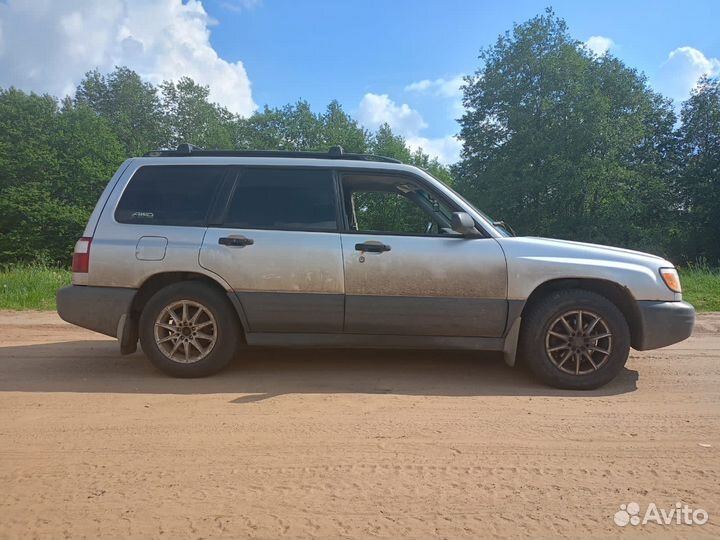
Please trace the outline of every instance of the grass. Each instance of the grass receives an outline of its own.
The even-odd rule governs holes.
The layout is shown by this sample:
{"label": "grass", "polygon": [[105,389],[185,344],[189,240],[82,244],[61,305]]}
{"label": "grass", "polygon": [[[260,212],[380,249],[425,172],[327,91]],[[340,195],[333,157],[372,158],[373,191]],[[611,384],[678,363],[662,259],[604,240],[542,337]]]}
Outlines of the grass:
{"label": "grass", "polygon": [[32,265],[17,265],[5,267],[0,267],[0,309],[27,310],[56,310],[55,298],[57,290],[61,287],[70,283],[71,277],[71,271],[38,264]]}
{"label": "grass", "polygon": [[[71,275],[70,271],[38,264],[0,267],[0,309],[27,310],[55,310],[55,296],[57,289],[70,283]],[[705,267],[691,266],[680,271],[684,291],[683,298],[695,306],[697,311],[720,311],[720,269],[712,270]]]}
{"label": "grass", "polygon": [[693,305],[697,311],[720,311],[720,269],[713,270],[701,267],[689,267],[691,268],[680,269],[680,274],[683,291],[683,299],[687,301]]}

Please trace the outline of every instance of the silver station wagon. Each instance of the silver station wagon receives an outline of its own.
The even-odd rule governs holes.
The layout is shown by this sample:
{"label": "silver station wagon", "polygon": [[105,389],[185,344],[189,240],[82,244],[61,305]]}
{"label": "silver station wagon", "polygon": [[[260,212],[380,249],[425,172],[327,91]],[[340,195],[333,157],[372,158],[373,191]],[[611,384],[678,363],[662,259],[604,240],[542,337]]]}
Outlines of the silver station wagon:
{"label": "silver station wagon", "polygon": [[138,340],[151,363],[172,376],[195,377],[216,373],[240,353],[243,344],[272,346],[500,350],[509,365],[524,362],[542,381],[561,388],[592,389],[609,382],[624,368],[630,349],[645,350],[666,346],[691,336],[695,316],[693,307],[683,301],[678,273],[671,263],[657,256],[623,249],[568,241],[512,236],[505,225],[493,221],[427,172],[388,158],[346,153],[338,146],[325,153],[205,151],[183,144],[175,150],[154,152],[124,162],[103,192],[74,251],[72,285],[57,292],[58,313],[64,320],[118,339],[123,355],[136,351]]}

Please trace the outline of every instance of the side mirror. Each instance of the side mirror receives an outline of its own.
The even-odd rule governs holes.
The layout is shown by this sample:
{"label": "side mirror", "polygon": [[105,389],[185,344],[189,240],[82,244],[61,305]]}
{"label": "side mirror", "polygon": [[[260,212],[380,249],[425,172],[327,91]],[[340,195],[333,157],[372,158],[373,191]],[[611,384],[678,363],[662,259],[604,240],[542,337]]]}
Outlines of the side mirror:
{"label": "side mirror", "polygon": [[465,212],[453,212],[451,224],[452,230],[463,235],[477,235],[477,230],[474,221],[470,215]]}

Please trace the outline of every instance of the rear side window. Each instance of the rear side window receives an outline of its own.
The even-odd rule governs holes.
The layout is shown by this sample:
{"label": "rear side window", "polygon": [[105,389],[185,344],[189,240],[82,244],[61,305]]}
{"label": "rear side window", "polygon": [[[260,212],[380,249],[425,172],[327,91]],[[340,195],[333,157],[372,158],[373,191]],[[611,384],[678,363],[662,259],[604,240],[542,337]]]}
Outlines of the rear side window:
{"label": "rear side window", "polygon": [[138,169],[127,186],[116,208],[115,219],[121,223],[181,226],[204,226],[214,195],[223,179],[227,168],[223,166],[146,166]]}
{"label": "rear side window", "polygon": [[337,217],[333,179],[331,170],[315,169],[247,169],[240,173],[226,216],[224,226],[231,228],[246,228],[332,231],[337,230]]}

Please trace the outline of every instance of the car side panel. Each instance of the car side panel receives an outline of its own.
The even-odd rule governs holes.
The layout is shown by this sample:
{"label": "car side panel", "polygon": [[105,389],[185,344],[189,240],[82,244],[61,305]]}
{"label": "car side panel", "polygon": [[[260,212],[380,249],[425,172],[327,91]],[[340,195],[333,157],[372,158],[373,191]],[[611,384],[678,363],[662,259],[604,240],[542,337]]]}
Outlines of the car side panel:
{"label": "car side panel", "polygon": [[[342,234],[345,272],[346,306],[345,313],[345,331],[350,333],[497,337],[504,334],[507,317],[507,271],[503,253],[494,238],[479,238],[412,236],[360,233]],[[377,242],[390,246],[391,250],[379,253],[357,251],[356,243]]]}
{"label": "car side panel", "polygon": [[[216,275],[201,267],[198,262],[200,249],[207,227],[172,226],[160,225],[119,223],[114,219],[115,210],[125,188],[137,169],[148,164],[144,158],[130,161],[108,196],[93,232],[89,270],[84,284],[92,286],[138,288],[151,276],[165,272],[191,272],[203,274],[215,280],[228,291],[230,287]],[[140,239],[150,238],[155,242],[161,241],[165,246],[162,256],[145,257],[145,244]],[[155,160],[156,164],[170,164]]]}
{"label": "car side panel", "polygon": [[[661,258],[624,249],[565,241],[527,237],[512,237],[497,239],[506,255],[508,267],[508,299],[513,300],[526,300],[535,289],[547,281],[570,278],[607,280],[628,289],[636,300],[650,300],[677,301],[683,299],[680,294],[672,292],[662,283],[658,268],[673,267],[672,263]],[[649,265],[651,261],[656,270]]]}
{"label": "car side panel", "polygon": [[[223,277],[240,299],[251,332],[341,332],[343,326],[344,292],[342,253],[339,233],[225,228],[209,228],[205,237],[199,261],[205,269]],[[251,245],[236,247],[219,244],[220,237],[242,236],[253,241]]]}
{"label": "car side panel", "polygon": [[[117,223],[104,223],[107,216],[103,215],[92,242],[91,249],[91,260],[88,275],[88,284],[95,286],[139,288],[150,276],[163,272],[198,272],[209,275],[198,263],[199,252],[206,229],[202,227],[179,227],[125,224]],[[138,250],[140,239],[148,236],[165,239],[167,244],[163,258],[144,259]]]}

